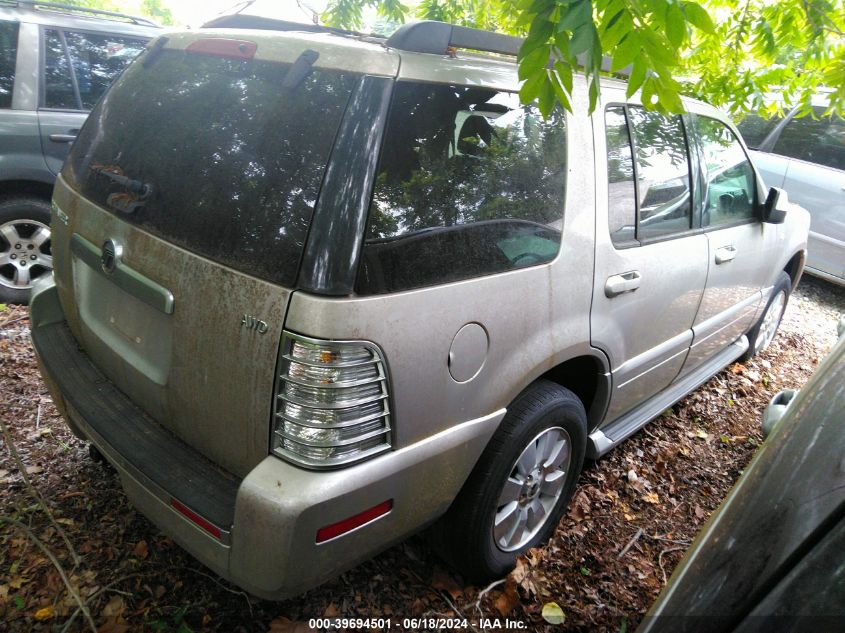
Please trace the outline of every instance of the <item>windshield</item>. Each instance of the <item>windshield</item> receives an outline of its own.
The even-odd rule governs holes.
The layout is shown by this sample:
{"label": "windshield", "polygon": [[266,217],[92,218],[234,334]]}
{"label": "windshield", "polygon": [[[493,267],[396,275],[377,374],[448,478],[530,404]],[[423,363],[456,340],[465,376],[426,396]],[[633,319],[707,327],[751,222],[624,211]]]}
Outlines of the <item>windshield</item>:
{"label": "windshield", "polygon": [[83,196],[129,222],[182,247],[226,265],[285,286],[294,285],[300,258],[326,164],[348,99],[359,77],[354,74],[314,68],[297,82],[284,82],[291,65],[262,61],[245,61],[166,49],[145,65],[143,56],[126,70],[92,113],[72,149],[62,176]]}

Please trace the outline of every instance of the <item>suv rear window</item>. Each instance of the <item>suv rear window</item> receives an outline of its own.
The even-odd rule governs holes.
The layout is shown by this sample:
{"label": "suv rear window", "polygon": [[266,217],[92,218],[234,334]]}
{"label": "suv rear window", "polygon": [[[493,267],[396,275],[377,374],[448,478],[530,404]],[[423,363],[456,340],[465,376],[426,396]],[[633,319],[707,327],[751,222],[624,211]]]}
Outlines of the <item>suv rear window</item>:
{"label": "suv rear window", "polygon": [[317,69],[291,87],[281,87],[291,65],[259,61],[243,61],[165,49],[153,63],[133,63],[91,114],[72,150],[63,175],[82,195],[127,221],[187,249],[231,267],[288,287],[294,284],[310,220],[338,125],[358,75]]}
{"label": "suv rear window", "polygon": [[566,153],[565,113],[558,109],[545,121],[534,106],[522,106],[515,94],[476,87],[400,82],[395,86],[371,208],[357,291],[363,294],[386,293],[480,276],[549,262],[559,253],[564,208]]}

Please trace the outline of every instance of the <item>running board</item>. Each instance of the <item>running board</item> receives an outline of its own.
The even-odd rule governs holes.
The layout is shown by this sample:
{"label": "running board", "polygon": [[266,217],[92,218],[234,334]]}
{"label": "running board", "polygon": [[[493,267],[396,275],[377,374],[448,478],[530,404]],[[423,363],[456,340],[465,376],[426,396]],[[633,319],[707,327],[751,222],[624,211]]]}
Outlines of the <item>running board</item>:
{"label": "running board", "polygon": [[744,335],[699,368],[677,382],[671,384],[665,389],[618,419],[590,434],[588,439],[587,456],[592,459],[597,459],[632,435],[646,424],[742,355],[749,347],[749,339]]}

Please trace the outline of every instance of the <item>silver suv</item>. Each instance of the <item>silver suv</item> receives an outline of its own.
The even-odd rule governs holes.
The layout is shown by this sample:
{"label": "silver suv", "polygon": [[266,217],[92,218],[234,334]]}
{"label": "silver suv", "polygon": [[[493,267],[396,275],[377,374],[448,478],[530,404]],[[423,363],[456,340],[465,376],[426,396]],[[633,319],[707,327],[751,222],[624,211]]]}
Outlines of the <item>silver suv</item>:
{"label": "silver suv", "polygon": [[0,2],[0,303],[27,302],[33,280],[50,272],[52,264],[50,233],[50,201],[53,185],[71,144],[90,110],[112,81],[161,29],[149,20],[120,14],[44,2],[4,1]]}
{"label": "silver suv", "polygon": [[811,215],[806,272],[840,285],[845,285],[845,119],[838,116],[824,116],[826,99],[820,96],[814,99],[813,115],[796,118],[797,108],[781,119],[765,120],[757,116],[747,116],[738,127],[752,151],[750,153],[765,183],[786,189],[793,201],[805,207]]}
{"label": "silver suv", "polygon": [[53,199],[55,278],[38,283],[32,299],[32,335],[45,379],[72,429],[114,464],[134,505],[207,566],[260,597],[280,598],[303,592],[437,520],[445,554],[473,581],[506,573],[520,552],[547,539],[564,511],[586,457],[600,457],[731,361],[760,351],[771,341],[791,290],[802,273],[809,219],[779,191],[765,193],[734,127],[718,110],[690,100],[684,115],[663,116],[626,97],[623,81],[605,80],[600,107],[590,116],[584,80],[573,86],[573,113],[557,110],[547,119],[519,101],[516,65],[505,57],[451,52],[462,47],[515,55],[521,40],[436,22],[411,23],[385,42],[235,15],[208,29],[161,36],[126,70],[90,115],[58,180]]}

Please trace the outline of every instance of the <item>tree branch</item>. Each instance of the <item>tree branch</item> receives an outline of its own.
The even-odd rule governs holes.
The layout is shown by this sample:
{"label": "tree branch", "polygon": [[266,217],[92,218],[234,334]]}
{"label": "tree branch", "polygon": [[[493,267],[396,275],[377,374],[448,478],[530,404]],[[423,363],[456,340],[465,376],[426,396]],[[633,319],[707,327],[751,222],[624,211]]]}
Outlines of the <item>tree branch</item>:
{"label": "tree branch", "polygon": [[40,493],[34,486],[27,475],[25,466],[17,450],[7,426],[1,417],[0,419],[0,427],[6,443],[26,486],[47,515],[51,522],[65,542],[75,567],[79,565],[80,559],[64,530],[55,519],[45,500]]}
{"label": "tree branch", "polygon": [[4,516],[0,516],[0,522],[8,523],[16,527],[25,533],[30,540],[32,540],[50,561],[58,572],[68,591],[77,603],[89,625],[93,633],[97,633],[97,628],[89,611],[86,604],[70,581],[65,571],[56,557],[39,538],[38,539],[29,527],[17,520]]}

